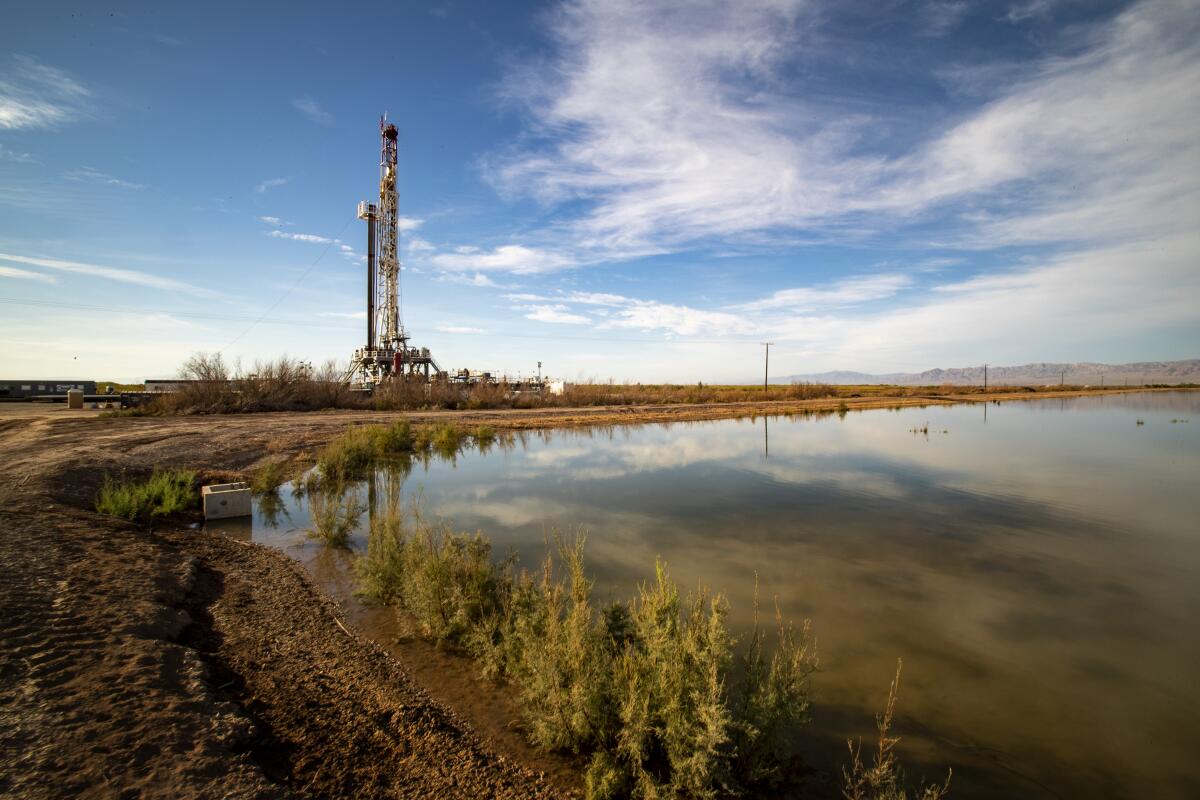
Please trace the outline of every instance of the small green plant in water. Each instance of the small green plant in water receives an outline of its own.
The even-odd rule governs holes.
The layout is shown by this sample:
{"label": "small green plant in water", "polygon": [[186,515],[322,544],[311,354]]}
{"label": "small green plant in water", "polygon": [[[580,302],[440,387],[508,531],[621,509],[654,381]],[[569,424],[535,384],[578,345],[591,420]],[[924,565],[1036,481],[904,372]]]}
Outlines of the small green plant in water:
{"label": "small green plant in water", "polygon": [[307,493],[313,528],[308,531],[309,537],[319,540],[332,547],[347,547],[350,534],[357,528],[358,521],[365,509],[365,505],[359,500],[356,492],[347,489],[342,485],[336,484],[329,487],[324,487]]}
{"label": "small green plant in water", "polygon": [[194,485],[196,474],[188,470],[156,470],[146,481],[118,481],[106,477],[97,496],[95,506],[98,512],[135,521],[145,521],[149,519],[183,512],[195,507],[198,501]]}

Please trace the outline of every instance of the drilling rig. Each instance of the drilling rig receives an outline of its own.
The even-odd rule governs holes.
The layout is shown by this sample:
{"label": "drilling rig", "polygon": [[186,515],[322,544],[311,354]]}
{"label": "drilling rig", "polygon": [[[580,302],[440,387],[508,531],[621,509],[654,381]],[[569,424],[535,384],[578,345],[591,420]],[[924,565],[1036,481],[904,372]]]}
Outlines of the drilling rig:
{"label": "drilling rig", "polygon": [[380,165],[379,203],[359,202],[357,216],[367,222],[367,295],[366,346],[355,351],[347,375],[348,380],[370,390],[380,383],[389,380],[421,380],[425,382],[442,372],[427,348],[408,347],[409,338],[401,318],[398,194],[397,190],[398,128],[387,121],[386,114],[380,120],[381,155]]}

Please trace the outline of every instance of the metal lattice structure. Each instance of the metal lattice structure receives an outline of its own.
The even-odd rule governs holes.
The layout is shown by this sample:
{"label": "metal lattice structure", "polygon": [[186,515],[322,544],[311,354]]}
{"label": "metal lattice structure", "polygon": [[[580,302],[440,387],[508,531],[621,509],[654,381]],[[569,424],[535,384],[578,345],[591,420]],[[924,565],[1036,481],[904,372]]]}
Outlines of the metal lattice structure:
{"label": "metal lattice structure", "polygon": [[426,348],[410,348],[401,317],[401,310],[397,176],[398,156],[398,131],[395,125],[388,123],[385,115],[380,121],[381,150],[380,167],[379,205],[360,201],[357,216],[367,222],[367,347],[355,351],[347,378],[360,382],[367,389],[385,380],[399,378],[414,379],[419,376],[428,381],[433,373],[442,372]]}
{"label": "metal lattice structure", "polygon": [[376,307],[382,312],[376,338],[380,345],[386,347],[398,347],[407,340],[400,319],[400,267],[398,251],[398,195],[397,191],[398,131],[394,125],[386,123],[386,117],[380,121],[381,137],[381,148],[378,235],[379,248],[377,270],[378,281]]}

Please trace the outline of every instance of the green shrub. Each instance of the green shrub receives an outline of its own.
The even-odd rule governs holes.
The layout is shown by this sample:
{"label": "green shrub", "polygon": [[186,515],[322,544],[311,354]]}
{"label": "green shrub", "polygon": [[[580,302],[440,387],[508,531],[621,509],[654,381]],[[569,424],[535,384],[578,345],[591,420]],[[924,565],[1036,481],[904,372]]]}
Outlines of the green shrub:
{"label": "green shrub", "polygon": [[323,541],[327,545],[335,547],[347,547],[350,534],[354,531],[365,508],[354,491],[348,491],[341,483],[317,489],[308,493],[308,499],[313,528],[309,530],[309,537]]}
{"label": "green shrub", "polygon": [[250,483],[253,494],[264,495],[275,492],[278,487],[287,480],[287,476],[285,463],[280,461],[267,461],[254,470]]}
{"label": "green shrub", "polygon": [[184,512],[196,506],[198,501],[194,486],[196,476],[194,472],[186,470],[156,470],[148,480],[117,482],[106,476],[96,499],[95,506],[98,512],[135,521],[145,521],[151,518]]}
{"label": "green shrub", "polygon": [[[664,564],[657,563],[654,581],[641,587],[633,601],[594,608],[591,599],[592,583],[584,570],[584,538],[557,542],[557,558],[548,555],[538,576],[516,572],[511,557],[495,565],[485,538],[454,533],[442,523],[431,524],[415,509],[406,516],[395,500],[374,515],[367,550],[358,563],[361,592],[379,601],[396,605],[415,617],[429,636],[459,644],[479,660],[485,674],[509,680],[518,695],[529,739],[540,747],[587,755],[585,783],[589,797],[728,797],[783,784],[793,762],[796,733],[809,717],[809,677],[815,668],[806,625],[798,630],[777,619],[777,644],[769,654],[757,624],[741,663],[734,660],[735,643],[726,626],[727,605],[722,596],[700,591],[681,597]],[[740,665],[742,679],[731,682]]]}
{"label": "green shrub", "polygon": [[403,455],[413,452],[414,440],[410,424],[407,419],[396,422],[389,426],[375,425],[362,425],[351,427],[321,450],[318,456],[318,466],[322,477],[329,481],[342,481],[360,476],[379,459]]}

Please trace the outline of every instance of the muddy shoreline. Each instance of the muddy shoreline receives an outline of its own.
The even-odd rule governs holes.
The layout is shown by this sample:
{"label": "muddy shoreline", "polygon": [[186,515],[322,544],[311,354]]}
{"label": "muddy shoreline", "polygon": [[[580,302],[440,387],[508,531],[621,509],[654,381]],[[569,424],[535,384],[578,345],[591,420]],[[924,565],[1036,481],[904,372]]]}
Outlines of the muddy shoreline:
{"label": "muddy shoreline", "polygon": [[103,475],[144,474],[159,466],[195,468],[206,480],[240,477],[267,457],[307,464],[317,449],[349,425],[406,416],[416,422],[448,420],[513,430],[684,421],[918,405],[1059,398],[1102,393],[1089,391],[849,398],[717,405],[410,413],[345,412],[103,419],[93,412],[23,404],[0,406],[0,603],[6,621],[0,641],[0,796],[41,797],[141,795],[171,797],[553,797],[574,794],[575,785],[564,774],[543,774],[500,754],[463,719],[428,695],[397,659],[353,631],[339,606],[316,589],[302,567],[275,550],[186,529],[186,518],[159,525],[151,532],[89,511]]}

